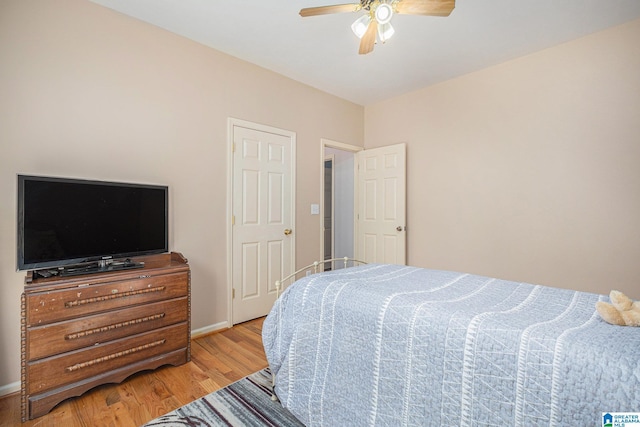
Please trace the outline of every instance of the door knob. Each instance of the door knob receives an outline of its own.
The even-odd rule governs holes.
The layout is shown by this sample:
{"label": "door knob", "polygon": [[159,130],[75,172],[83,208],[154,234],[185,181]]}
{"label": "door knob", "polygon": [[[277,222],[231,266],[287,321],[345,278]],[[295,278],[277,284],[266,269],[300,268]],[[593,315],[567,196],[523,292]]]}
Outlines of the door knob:
{"label": "door knob", "polygon": [[292,232],[292,230],[290,229],[285,229],[284,232],[285,235],[290,235]]}
{"label": "door knob", "polygon": [[403,230],[403,227],[401,226],[397,226],[396,229],[399,233],[400,232]]}

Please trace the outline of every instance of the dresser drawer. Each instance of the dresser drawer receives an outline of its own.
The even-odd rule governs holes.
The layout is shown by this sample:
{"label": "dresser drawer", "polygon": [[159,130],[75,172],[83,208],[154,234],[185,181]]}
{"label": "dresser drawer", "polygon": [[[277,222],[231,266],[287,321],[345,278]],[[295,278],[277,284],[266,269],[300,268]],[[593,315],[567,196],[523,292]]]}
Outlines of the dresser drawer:
{"label": "dresser drawer", "polygon": [[146,277],[130,280],[112,282],[93,285],[89,284],[66,289],[52,291],[31,293],[26,296],[26,304],[28,327],[66,320],[83,316],[134,305],[186,296],[188,292],[188,272],[170,274]]}
{"label": "dresser drawer", "polygon": [[147,359],[182,348],[188,348],[188,323],[179,324],[143,333],[85,349],[28,363],[27,368],[28,383],[26,393],[31,394],[40,393],[111,371],[123,366]]}
{"label": "dresser drawer", "polygon": [[86,347],[174,324],[187,321],[188,315],[188,307],[187,296],[182,298],[126,308],[107,313],[30,328],[26,331],[28,347],[28,360],[36,360],[61,353]]}

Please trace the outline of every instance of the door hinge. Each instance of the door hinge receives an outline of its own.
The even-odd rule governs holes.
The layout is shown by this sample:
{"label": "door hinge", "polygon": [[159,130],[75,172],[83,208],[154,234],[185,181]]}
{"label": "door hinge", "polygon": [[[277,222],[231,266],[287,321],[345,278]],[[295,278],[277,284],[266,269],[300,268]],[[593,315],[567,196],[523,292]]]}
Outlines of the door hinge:
{"label": "door hinge", "polygon": [[232,148],[231,146],[232,150],[232,153],[235,153],[235,149],[236,145],[235,143],[232,143]]}
{"label": "door hinge", "polygon": [[235,288],[232,288],[232,299],[235,299]]}
{"label": "door hinge", "polygon": [[232,220],[231,218],[232,226],[235,225],[235,215],[232,215]]}

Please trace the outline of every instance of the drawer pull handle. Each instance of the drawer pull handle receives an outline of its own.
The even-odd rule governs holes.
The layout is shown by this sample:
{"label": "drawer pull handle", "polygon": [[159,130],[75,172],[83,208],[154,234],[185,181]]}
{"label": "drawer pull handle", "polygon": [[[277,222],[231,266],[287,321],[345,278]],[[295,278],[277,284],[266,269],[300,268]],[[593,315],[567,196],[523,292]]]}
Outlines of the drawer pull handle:
{"label": "drawer pull handle", "polygon": [[80,331],[75,333],[67,334],[65,337],[66,340],[71,340],[80,338],[99,333],[106,332],[112,330],[134,325],[150,321],[161,319],[165,317],[165,313],[160,313],[153,315],[144,317],[130,320],[123,322],[108,325],[96,328]]}
{"label": "drawer pull handle", "polygon": [[150,343],[135,347],[122,351],[88,361],[79,363],[65,368],[65,372],[72,372],[88,367],[92,366],[96,364],[108,361],[131,354],[147,349],[158,346],[163,344],[167,341],[164,339],[156,341]]}
{"label": "drawer pull handle", "polygon": [[71,301],[65,303],[65,308],[70,308],[97,302],[101,302],[115,299],[138,295],[154,292],[161,292],[165,290],[165,286],[159,286],[161,287],[156,287],[124,292],[108,295],[97,297],[88,298],[79,300]]}

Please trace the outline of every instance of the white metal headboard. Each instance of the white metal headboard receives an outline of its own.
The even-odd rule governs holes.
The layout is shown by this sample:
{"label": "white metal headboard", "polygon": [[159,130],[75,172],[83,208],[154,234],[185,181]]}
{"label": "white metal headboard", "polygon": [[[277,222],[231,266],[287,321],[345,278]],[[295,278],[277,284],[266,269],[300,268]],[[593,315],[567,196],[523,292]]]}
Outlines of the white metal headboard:
{"label": "white metal headboard", "polygon": [[366,262],[351,258],[347,257],[341,258],[334,258],[322,261],[316,261],[313,263],[299,269],[285,277],[275,282],[276,290],[276,299],[278,299],[280,294],[282,290],[282,284],[291,279],[295,277],[302,272],[313,268],[313,274],[318,273],[319,266],[330,262],[341,261],[344,263],[344,268],[347,268],[347,265],[349,262],[363,264],[367,264]]}

